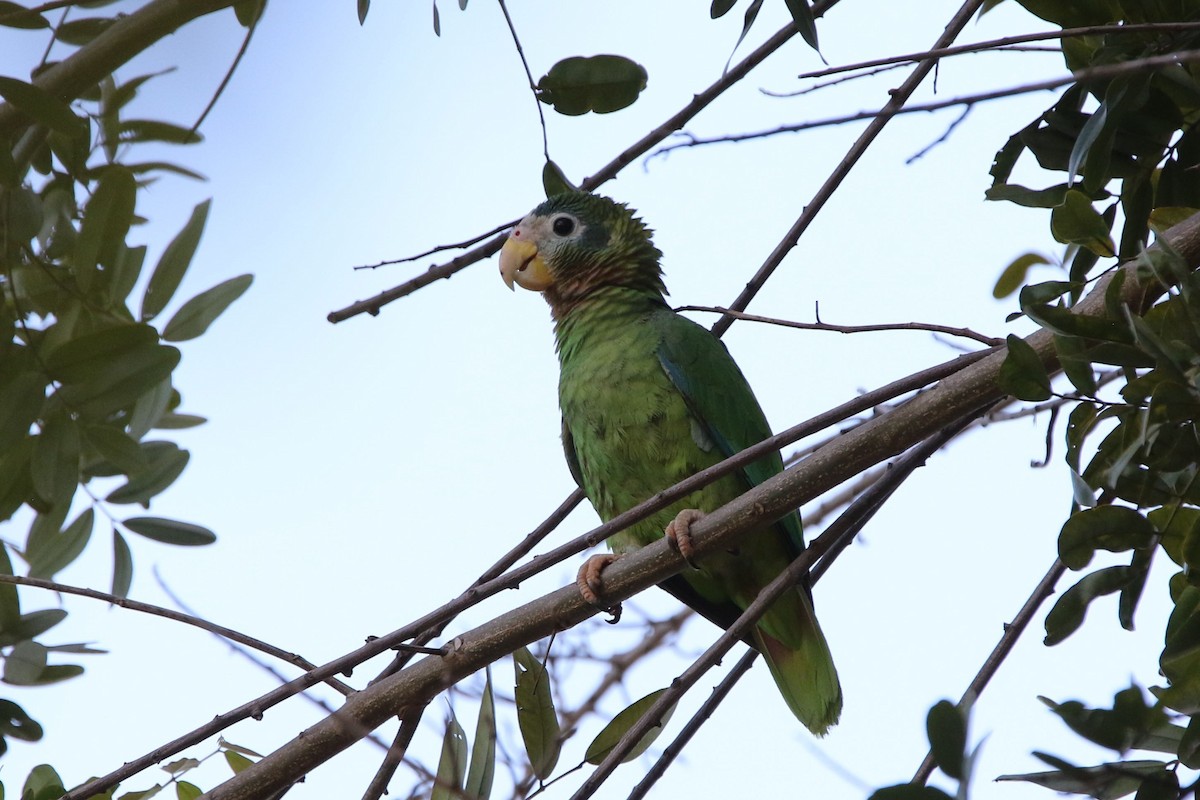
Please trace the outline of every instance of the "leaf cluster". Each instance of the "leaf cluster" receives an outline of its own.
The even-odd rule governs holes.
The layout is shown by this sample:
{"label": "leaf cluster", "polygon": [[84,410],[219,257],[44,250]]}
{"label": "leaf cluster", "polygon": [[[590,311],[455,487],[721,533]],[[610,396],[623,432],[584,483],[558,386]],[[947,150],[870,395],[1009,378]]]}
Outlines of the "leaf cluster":
{"label": "leaf cluster", "polygon": [[[171,378],[182,357],[177,344],[201,336],[218,316],[250,286],[251,275],[232,278],[179,304],[175,297],[197,250],[209,212],[209,200],[201,203],[154,263],[148,264],[148,247],[129,241],[144,220],[137,209],[140,192],[165,173],[200,178],[189,169],[168,162],[135,160],[142,143],[192,144],[201,140],[193,130],[163,121],[130,117],[129,106],[153,73],[120,82],[114,73],[67,100],[38,86],[37,76],[54,63],[43,63],[29,81],[0,75],[0,97],[19,124],[0,129],[0,524],[29,524],[23,543],[7,546],[26,563],[28,576],[49,580],[76,560],[93,540],[98,521],[111,531],[113,595],[125,596],[134,575],[128,533],[174,545],[205,545],[216,539],[204,526],[160,517],[121,513],[119,506],[146,507],[184,471],[191,454],[160,432],[200,425],[204,418],[180,411],[182,399]],[[0,587],[0,655],[5,683],[18,686],[44,685],[82,673],[79,665],[48,663],[51,654],[100,652],[78,645],[47,645],[37,640],[67,615],[62,609],[22,612],[15,586]],[[49,31],[59,43],[83,47],[110,27],[120,15],[68,19],[54,25],[36,11],[11,2],[0,3],[0,25],[32,32]],[[38,739],[42,730],[16,703],[0,699],[0,753],[6,737]],[[0,547],[0,572],[18,574],[7,549]],[[241,15],[263,4],[239,3]]]}

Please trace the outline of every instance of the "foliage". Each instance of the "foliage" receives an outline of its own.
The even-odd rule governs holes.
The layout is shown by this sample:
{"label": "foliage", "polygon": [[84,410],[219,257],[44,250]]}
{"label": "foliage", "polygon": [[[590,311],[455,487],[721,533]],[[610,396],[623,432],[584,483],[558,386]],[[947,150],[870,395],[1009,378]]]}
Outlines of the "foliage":
{"label": "foliage", "polygon": [[[127,113],[140,88],[156,75],[140,75],[121,82],[114,73],[85,89],[73,105],[17,76],[0,76],[0,96],[22,116],[0,130],[0,404],[0,524],[28,527],[23,544],[0,547],[0,573],[50,579],[76,560],[93,541],[111,540],[113,549],[112,594],[123,598],[134,575],[127,533],[174,545],[204,545],[216,537],[202,525],[126,512],[119,506],[149,507],[183,472],[190,454],[158,431],[198,426],[203,418],[180,412],[182,399],[171,378],[182,354],[173,344],[198,337],[252,283],[249,274],[234,278],[195,296],[164,317],[193,259],[205,226],[210,202],[202,202],[149,269],[146,247],[131,242],[132,232],[144,221],[137,203],[144,189],[165,174],[200,177],[176,164],[136,160],[144,143],[188,144],[201,140],[195,131],[166,122],[133,118]],[[58,655],[102,652],[79,644],[45,645],[40,639],[67,616],[60,608],[23,612],[15,585],[0,584],[0,647],[4,682],[17,686],[47,685],[83,673],[79,665],[51,663]],[[83,47],[117,21],[117,16],[70,19],[53,26],[39,13],[6,2],[0,10],[0,25],[34,31],[51,29],[59,42]],[[42,728],[16,703],[0,699],[0,753],[7,737],[36,741]],[[39,797],[55,781],[47,778],[31,791]],[[25,562],[25,571],[14,567],[9,550]],[[98,520],[106,535],[95,536]]]}

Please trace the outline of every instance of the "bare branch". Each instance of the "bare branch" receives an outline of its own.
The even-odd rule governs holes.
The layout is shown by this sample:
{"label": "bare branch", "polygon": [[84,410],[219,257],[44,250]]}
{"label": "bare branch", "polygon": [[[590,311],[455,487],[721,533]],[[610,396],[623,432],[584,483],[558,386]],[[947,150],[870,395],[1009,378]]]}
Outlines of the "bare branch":
{"label": "bare branch", "polygon": [[[900,111],[937,62],[935,58],[921,61],[899,88],[895,90],[883,108],[874,114],[873,119],[802,211],[799,217],[731,305],[734,311],[744,311],[788,253],[797,245],[800,237],[891,118]],[[935,42],[935,47],[942,47],[952,42],[985,0],[966,0]],[[719,336],[733,324],[734,317],[726,314],[713,325],[713,332]],[[661,148],[657,153],[663,153],[667,148]]]}
{"label": "bare branch", "polygon": [[411,715],[402,719],[400,727],[384,759],[364,793],[363,800],[380,800],[387,792],[388,785],[400,764],[404,761],[407,749],[414,737],[426,706],[420,706]]}
{"label": "bare branch", "polygon": [[657,156],[678,149],[720,143],[740,142],[770,137],[775,135],[838,125],[858,121],[893,117],[897,115],[933,111],[959,105],[972,105],[976,103],[1033,92],[1049,90],[1068,84],[1092,80],[1106,80],[1132,74],[1200,61],[1200,50],[1189,50],[1106,65],[1077,71],[1068,76],[928,103],[912,105],[889,112],[882,111],[876,112],[866,111],[779,127],[769,130],[704,138],[687,135],[685,140],[659,148],[653,155]]}
{"label": "bare branch", "polygon": [[927,323],[898,323],[848,326],[821,322],[807,323],[757,315],[718,306],[706,306],[690,305],[677,308],[676,311],[693,311],[723,314],[737,319],[800,329],[827,331],[849,334],[853,333],[898,330],[917,330],[933,332],[972,339],[990,347],[1004,344],[1004,339],[984,335],[968,329]]}
{"label": "bare branch", "polygon": [[382,267],[415,261],[440,252],[464,249],[507,230],[515,226],[519,220],[510,220],[484,233],[460,242],[443,245],[438,245],[418,254],[401,258],[381,261],[374,264],[354,266],[354,270],[376,269]]}
{"label": "bare branch", "polygon": [[526,75],[531,93],[537,107],[537,112],[540,123],[543,142],[543,152],[546,160],[550,161],[548,145],[548,137],[546,123],[541,101],[538,96],[538,90],[514,24],[506,4],[505,0],[497,0],[509,30],[518,55]]}

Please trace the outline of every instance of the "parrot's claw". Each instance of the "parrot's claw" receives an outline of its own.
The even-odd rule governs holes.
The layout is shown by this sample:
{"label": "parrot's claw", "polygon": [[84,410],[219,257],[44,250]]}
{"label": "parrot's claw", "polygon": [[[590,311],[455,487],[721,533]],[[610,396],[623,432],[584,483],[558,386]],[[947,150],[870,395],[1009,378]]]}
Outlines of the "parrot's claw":
{"label": "parrot's claw", "polygon": [[589,557],[580,568],[577,576],[576,583],[581,595],[586,602],[610,614],[609,624],[615,624],[620,620],[622,609],[620,603],[607,605],[598,597],[603,590],[602,573],[603,569],[618,559],[618,555],[610,554],[600,554]]}
{"label": "parrot's claw", "polygon": [[698,568],[694,560],[694,548],[691,541],[690,526],[705,516],[704,512],[694,509],[683,509],[667,526],[664,533],[667,540],[671,547],[679,553],[691,568]]}

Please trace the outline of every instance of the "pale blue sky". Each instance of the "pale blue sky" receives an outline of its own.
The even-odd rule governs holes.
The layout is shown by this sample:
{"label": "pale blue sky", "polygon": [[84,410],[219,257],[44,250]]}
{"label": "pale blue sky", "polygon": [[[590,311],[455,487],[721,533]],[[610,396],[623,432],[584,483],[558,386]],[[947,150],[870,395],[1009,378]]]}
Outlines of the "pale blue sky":
{"label": "pale blue sky", "polygon": [[[152,513],[209,525],[218,544],[192,552],[135,540],[133,598],[168,605],[151,569],[201,614],[322,663],[455,597],[573,488],[558,442],[555,359],[547,309],[536,295],[506,292],[490,260],[369,316],[331,327],[325,314],[423,271],[434,259],[367,272],[350,269],[482,233],[540,201],[541,140],[533,102],[497,6],[443,2],[441,39],[432,34],[429,5],[378,1],[361,29],[351,1],[270,7],[241,68],[203,129],[205,144],[161,153],[209,176],[206,184],[166,177],[138,199],[152,223],[130,235],[157,255],[199,200],[214,197],[208,228],[180,298],[247,271],[255,286],[204,338],[186,345],[176,381],[188,410],[212,421],[178,436],[194,455],[179,484],[153,502]],[[781,786],[831,800],[865,796],[823,765],[818,750],[872,787],[908,779],[925,753],[924,711],[940,697],[957,697],[1054,556],[1055,535],[1071,499],[1059,449],[1049,470],[1028,469],[1043,453],[1044,427],[1024,421],[971,433],[918,471],[817,589],[816,605],[839,666],[847,699],[842,724],[816,743],[789,716],[764,669],[753,670],[662,782],[662,796],[769,796]],[[1026,249],[1058,253],[1043,213],[983,201],[993,151],[1052,100],[1046,92],[977,108],[947,142],[908,167],[904,160],[941,135],[957,110],[893,121],[749,310],[810,321],[816,301],[830,323],[941,322],[1003,336],[1014,301],[994,302],[989,290],[1003,266]],[[51,689],[8,692],[48,729],[42,744],[11,743],[0,777],[13,792],[33,764],[51,761],[71,785],[108,770],[277,685],[204,632],[69,597],[70,617],[47,641],[93,641],[113,652],[85,659],[86,676]],[[654,228],[675,303],[720,305],[731,302],[862,128],[856,125],[690,151],[630,167],[602,190],[637,207]],[[718,78],[740,27],[741,8],[715,23],[698,4],[620,2],[511,4],[535,77],[566,55],[618,52],[647,66],[649,87],[635,106],[615,115],[562,118],[547,110],[552,156],[578,182]],[[1003,800],[1047,796],[1043,790],[989,782],[999,773],[1037,770],[1033,746],[1090,764],[1108,755],[1067,737],[1034,695],[1105,703],[1133,677],[1153,683],[1166,594],[1162,580],[1147,589],[1136,634],[1116,633],[1115,603],[1099,602],[1082,632],[1050,651],[1040,644],[1040,618],[978,705],[972,736],[986,739],[973,796]],[[948,356],[951,350],[922,333],[844,336],[736,323],[726,338],[777,430]],[[795,74],[822,66],[798,38],[688,127],[707,136],[879,107],[903,72],[786,101],[756,91],[796,88]],[[131,112],[189,124],[202,109],[236,50],[241,32],[229,12],[186,28],[119,75],[123,78],[177,64],[178,71],[149,82]],[[956,3],[841,2],[819,26],[824,56],[832,65],[927,48],[939,34]],[[966,56],[941,67],[938,97],[1018,84],[1062,70],[1053,55]],[[359,797],[382,754],[364,743],[313,774],[288,797]],[[320,718],[316,708],[297,698],[225,736],[265,753]],[[567,563],[466,615],[448,635],[572,579],[578,562]],[[86,555],[57,577],[68,583],[108,588],[111,546],[101,524]],[[964,39],[984,39],[1047,27],[1010,2],[967,29]],[[19,76],[45,44],[39,34],[4,31],[0,72]],[[688,662],[667,653],[629,676],[633,698],[667,684]],[[443,705],[438,702],[412,752],[435,762]],[[742,55],[783,24],[783,3],[768,3]],[[645,767],[625,765],[600,796],[621,798]],[[588,530],[597,520],[585,507],[565,522],[554,544]],[[670,737],[720,676],[714,672],[676,714]],[[699,621],[688,628],[688,645],[702,649],[716,633]],[[593,642],[600,650],[629,638],[601,625]],[[590,732],[568,744],[561,766],[580,760]],[[639,603],[665,615],[674,601],[647,594]],[[207,789],[227,775],[218,765],[196,778]],[[51,606],[57,599],[23,592],[28,609]],[[576,775],[546,794],[569,797]],[[0,535],[21,542],[25,530],[7,525]],[[127,783],[132,790],[160,780],[153,774]],[[511,737],[516,725],[507,708],[500,717]],[[354,675],[359,686],[376,668],[367,664]],[[406,793],[403,770],[392,794]]]}

